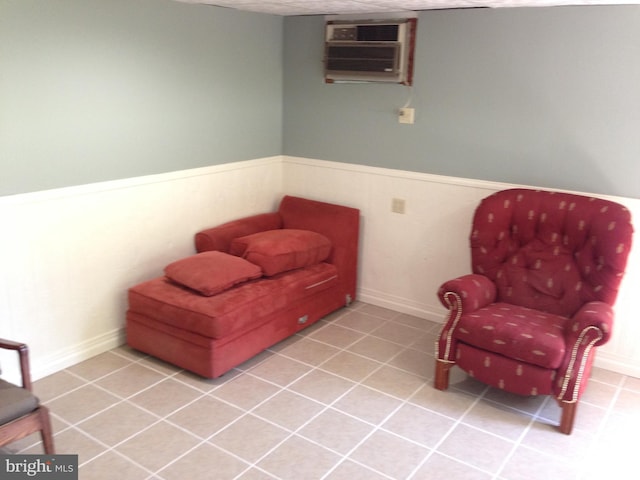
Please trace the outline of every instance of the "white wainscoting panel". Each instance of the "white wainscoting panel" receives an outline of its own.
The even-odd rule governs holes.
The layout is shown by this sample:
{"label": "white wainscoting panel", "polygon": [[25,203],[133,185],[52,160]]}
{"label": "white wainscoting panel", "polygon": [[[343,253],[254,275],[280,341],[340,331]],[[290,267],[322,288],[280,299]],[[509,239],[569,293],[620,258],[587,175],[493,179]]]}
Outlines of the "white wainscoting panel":
{"label": "white wainscoting panel", "polygon": [[[510,185],[294,157],[273,157],[198,169],[0,198],[0,264],[0,336],[27,342],[31,349],[33,378],[40,378],[123,343],[127,287],[161,274],[166,263],[193,253],[193,234],[200,229],[242,216],[274,209],[284,193],[352,206],[360,209],[362,225],[360,257],[359,298],[365,302],[441,322],[446,312],[435,297],[438,286],[445,280],[469,272],[468,231],[474,209],[480,199]],[[637,318],[636,298],[640,287],[640,242],[637,238],[616,308],[617,319],[612,340],[598,351],[597,366],[640,377],[640,322]],[[17,363],[11,352],[0,354],[0,361],[8,378],[17,377]],[[640,218],[640,200],[608,197],[629,207],[636,219]],[[405,201],[405,214],[390,211],[393,197]]]}
{"label": "white wainscoting panel", "polygon": [[[281,195],[282,165],[281,156],[150,176],[12,196],[0,197],[0,265],[0,336],[29,343],[33,377],[37,379],[124,343],[124,317],[128,287],[161,274],[165,265],[174,260],[194,253],[193,234],[200,229],[242,216],[274,209]],[[9,377],[17,374],[17,363],[10,351],[0,359]]]}

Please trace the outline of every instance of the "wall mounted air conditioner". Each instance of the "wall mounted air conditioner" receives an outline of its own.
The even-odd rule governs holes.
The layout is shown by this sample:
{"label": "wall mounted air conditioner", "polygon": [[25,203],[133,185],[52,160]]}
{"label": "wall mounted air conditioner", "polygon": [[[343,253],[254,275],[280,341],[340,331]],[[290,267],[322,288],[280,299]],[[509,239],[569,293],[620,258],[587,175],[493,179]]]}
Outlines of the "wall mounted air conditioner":
{"label": "wall mounted air conditioner", "polygon": [[412,85],[413,75],[414,54],[417,18],[407,18],[403,19],[354,21],[350,20],[331,20],[326,22],[324,69],[326,83],[343,82],[385,82]]}

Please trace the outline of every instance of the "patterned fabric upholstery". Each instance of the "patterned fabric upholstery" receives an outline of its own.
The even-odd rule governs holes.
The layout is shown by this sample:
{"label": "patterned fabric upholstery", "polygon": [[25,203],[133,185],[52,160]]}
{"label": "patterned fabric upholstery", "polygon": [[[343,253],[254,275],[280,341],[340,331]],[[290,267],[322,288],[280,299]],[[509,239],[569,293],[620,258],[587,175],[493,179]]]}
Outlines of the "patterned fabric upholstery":
{"label": "patterned fabric upholstery", "polygon": [[437,292],[440,299],[450,312],[437,343],[437,360],[457,365],[485,383],[519,394],[553,394],[562,402],[576,402],[586,384],[596,347],[609,340],[613,323],[613,307],[630,250],[633,230],[629,211],[619,204],[605,200],[570,194],[522,189],[512,189],[499,192],[483,200],[475,212],[470,239],[473,273],[445,282]]}

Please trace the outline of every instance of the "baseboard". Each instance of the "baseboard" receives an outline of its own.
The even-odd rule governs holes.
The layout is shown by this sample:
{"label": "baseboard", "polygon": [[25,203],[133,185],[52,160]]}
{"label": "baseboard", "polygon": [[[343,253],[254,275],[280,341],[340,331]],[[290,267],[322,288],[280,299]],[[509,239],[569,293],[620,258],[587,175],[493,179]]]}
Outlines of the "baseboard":
{"label": "baseboard", "polygon": [[626,359],[622,359],[617,356],[609,354],[606,352],[598,351],[594,362],[594,366],[607,370],[637,378],[640,378],[640,366],[631,364]]}
{"label": "baseboard", "polygon": [[125,328],[119,328],[112,331],[92,338],[75,345],[70,346],[55,353],[38,359],[32,362],[31,371],[33,380],[37,380],[62,370],[104,352],[122,345],[126,342]]}
{"label": "baseboard", "polygon": [[437,310],[435,307],[410,300],[402,297],[391,295],[371,289],[361,288],[358,292],[358,299],[365,303],[389,309],[398,312],[440,323],[444,323],[445,312]]}

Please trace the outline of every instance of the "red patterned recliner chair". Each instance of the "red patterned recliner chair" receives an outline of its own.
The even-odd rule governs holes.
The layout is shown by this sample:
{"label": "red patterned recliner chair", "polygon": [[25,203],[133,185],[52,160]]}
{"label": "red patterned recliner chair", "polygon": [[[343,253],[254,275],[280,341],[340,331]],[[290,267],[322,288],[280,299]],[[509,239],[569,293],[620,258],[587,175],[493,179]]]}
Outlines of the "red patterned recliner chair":
{"label": "red patterned recliner chair", "polygon": [[587,382],[597,346],[604,344],[610,337],[614,318],[613,307],[631,246],[633,230],[629,211],[619,204],[606,200],[570,194],[522,189],[511,189],[496,193],[484,199],[476,209],[470,238],[473,273],[445,282],[438,291],[439,300],[450,310],[436,346],[435,388],[444,390],[448,387],[450,367],[456,365],[478,380],[495,387],[520,395],[554,395],[562,409],[560,432],[571,434],[578,402]]}

